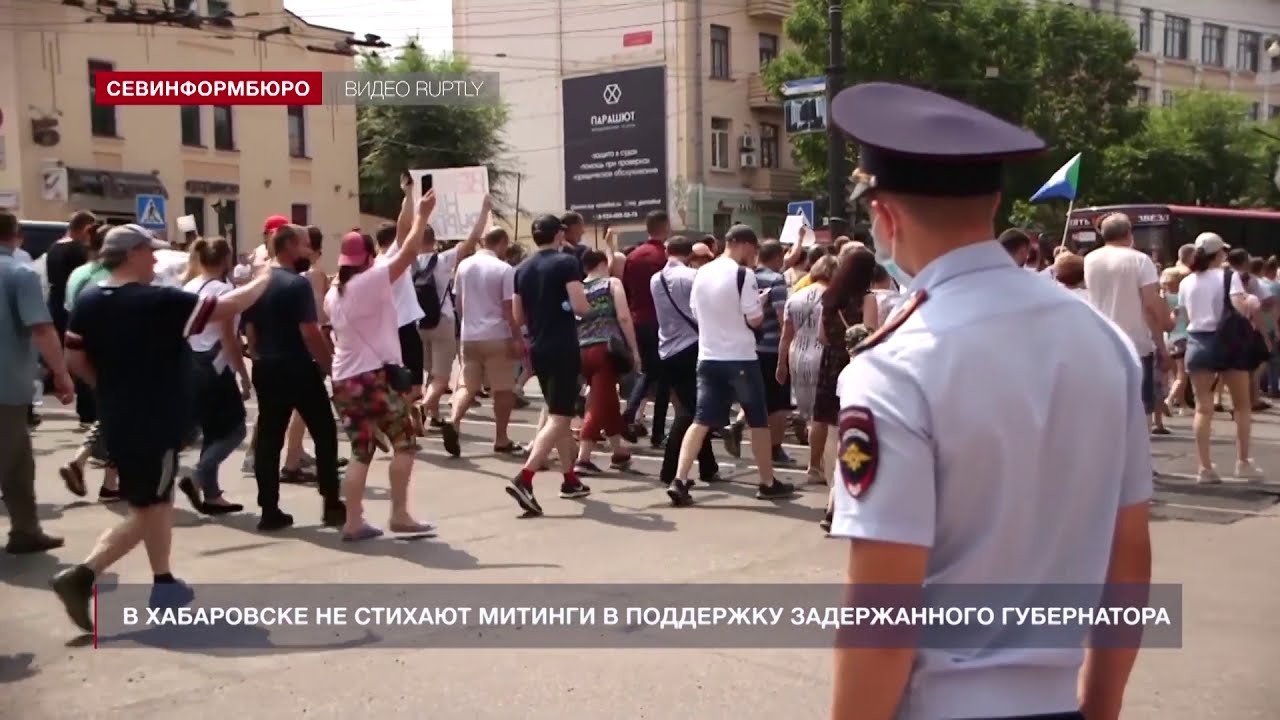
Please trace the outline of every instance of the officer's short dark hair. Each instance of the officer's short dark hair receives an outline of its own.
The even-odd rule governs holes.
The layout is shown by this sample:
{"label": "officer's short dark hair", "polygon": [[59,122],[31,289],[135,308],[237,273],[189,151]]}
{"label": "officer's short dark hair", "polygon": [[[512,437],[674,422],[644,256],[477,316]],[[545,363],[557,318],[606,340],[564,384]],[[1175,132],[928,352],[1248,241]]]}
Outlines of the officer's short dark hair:
{"label": "officer's short dark hair", "polygon": [[4,210],[0,210],[0,242],[10,242],[18,235],[19,229],[18,218],[14,214]]}
{"label": "officer's short dark hair", "polygon": [[379,226],[375,233],[375,240],[379,249],[384,249],[390,246],[394,241],[397,235],[397,227],[395,223],[386,222]]}
{"label": "officer's short dark hair", "polygon": [[654,210],[647,214],[645,222],[646,230],[651,234],[670,224],[669,214],[661,210]]}
{"label": "officer's short dark hair", "polygon": [[779,242],[775,240],[771,240],[761,243],[757,260],[761,263],[771,262],[782,257],[785,253],[784,246]]}
{"label": "officer's short dark hair", "polygon": [[1007,253],[1011,254],[1031,245],[1031,238],[1023,230],[1016,228],[1010,228],[1001,233],[998,239],[1001,244]]}
{"label": "officer's short dark hair", "polygon": [[69,221],[69,231],[78,231],[97,223],[97,217],[91,212],[82,210],[77,212],[72,215]]}
{"label": "officer's short dark hair", "polygon": [[746,243],[754,245],[758,245],[759,241],[755,231],[750,227],[744,224],[738,224],[729,229],[725,237],[726,243],[733,244]]}

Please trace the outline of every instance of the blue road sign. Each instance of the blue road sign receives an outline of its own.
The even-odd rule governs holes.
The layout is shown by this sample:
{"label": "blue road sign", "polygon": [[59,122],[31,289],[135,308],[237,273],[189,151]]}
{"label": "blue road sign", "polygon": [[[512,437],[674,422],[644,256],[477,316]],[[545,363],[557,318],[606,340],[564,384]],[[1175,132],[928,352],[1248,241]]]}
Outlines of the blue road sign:
{"label": "blue road sign", "polygon": [[143,194],[136,196],[136,223],[148,229],[161,230],[166,229],[165,197],[161,195]]}
{"label": "blue road sign", "polygon": [[789,202],[787,208],[787,215],[803,214],[806,218],[806,222],[810,228],[815,227],[815,204],[813,200],[803,201]]}

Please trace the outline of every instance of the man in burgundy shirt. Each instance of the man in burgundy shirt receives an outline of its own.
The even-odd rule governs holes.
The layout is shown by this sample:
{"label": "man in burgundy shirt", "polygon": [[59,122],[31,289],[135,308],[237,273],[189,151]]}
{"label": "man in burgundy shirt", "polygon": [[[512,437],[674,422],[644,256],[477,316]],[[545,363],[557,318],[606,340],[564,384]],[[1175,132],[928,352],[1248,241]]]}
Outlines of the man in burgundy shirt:
{"label": "man in burgundy shirt", "polygon": [[658,351],[658,321],[650,286],[651,277],[666,267],[667,259],[665,244],[670,234],[670,219],[666,211],[651,211],[646,218],[647,241],[636,248],[627,258],[622,270],[622,281],[635,327],[636,339],[640,349],[642,377],[632,390],[624,416],[628,429],[628,440],[635,442],[633,427],[638,411],[652,389],[655,400],[654,445],[658,444],[661,438],[665,412],[668,394],[667,384],[661,373],[661,363]]}

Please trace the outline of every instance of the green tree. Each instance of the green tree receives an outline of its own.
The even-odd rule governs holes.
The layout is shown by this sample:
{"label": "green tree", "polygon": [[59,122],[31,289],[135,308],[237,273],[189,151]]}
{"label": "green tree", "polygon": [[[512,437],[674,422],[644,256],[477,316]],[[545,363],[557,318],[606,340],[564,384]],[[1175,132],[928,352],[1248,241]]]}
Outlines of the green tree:
{"label": "green tree", "polygon": [[[362,211],[392,218],[398,213],[402,198],[399,179],[403,171],[414,168],[440,168],[485,165],[489,168],[490,184],[496,196],[500,195],[499,182],[514,172],[502,161],[507,149],[501,134],[508,116],[507,108],[501,104],[479,105],[363,106],[357,107],[357,130]],[[409,40],[391,61],[375,53],[363,55],[359,70],[374,75],[393,73],[455,73],[467,71],[465,59],[453,57],[432,57],[413,40]]]}
{"label": "green tree", "polygon": [[[1140,129],[1141,112],[1131,106],[1139,73],[1132,65],[1135,49],[1131,30],[1120,20],[1059,3],[1028,4],[1022,0],[844,0],[845,82],[892,81],[923,87],[977,105],[1002,118],[1035,129],[1054,149],[1041,160],[1013,168],[1006,189],[1006,210],[1016,198],[1029,196],[1059,165],[1076,152],[1120,141]],[[767,67],[764,80],[775,91],[783,81],[821,75],[827,63],[827,0],[796,0],[793,13],[784,26],[787,36],[795,45]],[[796,137],[793,150],[809,189],[825,188],[827,173],[827,140],[821,134]],[[1090,181],[1093,172],[1086,163],[1082,184]]]}
{"label": "green tree", "polygon": [[1168,203],[1222,206],[1255,206],[1273,200],[1277,193],[1273,182],[1275,143],[1253,129],[1258,126],[1247,115],[1248,101],[1233,95],[1206,91],[1188,91],[1177,94],[1173,106],[1151,108],[1142,131],[1125,142],[1108,147],[1103,154],[1102,171],[1097,187],[1089,192],[1090,198],[1107,203]]}

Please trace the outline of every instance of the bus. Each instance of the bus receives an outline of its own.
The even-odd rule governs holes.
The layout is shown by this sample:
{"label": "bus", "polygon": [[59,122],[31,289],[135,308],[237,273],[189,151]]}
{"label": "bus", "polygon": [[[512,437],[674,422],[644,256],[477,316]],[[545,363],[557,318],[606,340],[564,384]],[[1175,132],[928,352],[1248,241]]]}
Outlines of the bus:
{"label": "bus", "polygon": [[1070,215],[1066,236],[1069,246],[1083,253],[1101,242],[1098,232],[1100,221],[1111,213],[1125,213],[1133,225],[1135,247],[1151,255],[1158,263],[1169,264],[1176,262],[1178,247],[1192,243],[1201,232],[1215,232],[1234,248],[1244,248],[1257,257],[1280,255],[1280,211],[1261,209],[1236,209],[1174,205],[1116,205],[1074,209]]}

